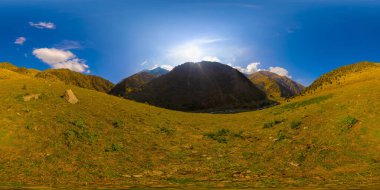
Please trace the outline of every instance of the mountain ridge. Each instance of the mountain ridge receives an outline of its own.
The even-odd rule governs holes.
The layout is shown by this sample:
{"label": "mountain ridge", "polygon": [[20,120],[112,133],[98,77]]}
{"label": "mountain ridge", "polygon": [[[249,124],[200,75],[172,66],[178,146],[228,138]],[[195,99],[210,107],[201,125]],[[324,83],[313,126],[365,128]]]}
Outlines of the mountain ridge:
{"label": "mountain ridge", "polygon": [[285,76],[281,76],[275,73],[274,73],[267,71],[258,71],[248,76],[251,82],[252,82],[269,96],[275,98],[288,98],[301,94],[305,87],[302,85],[292,80]]}

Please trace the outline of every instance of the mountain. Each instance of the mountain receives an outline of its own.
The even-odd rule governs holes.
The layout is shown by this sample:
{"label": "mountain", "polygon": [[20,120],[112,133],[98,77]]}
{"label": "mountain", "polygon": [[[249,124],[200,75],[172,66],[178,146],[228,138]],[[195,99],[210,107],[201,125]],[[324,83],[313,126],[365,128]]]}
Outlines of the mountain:
{"label": "mountain", "polygon": [[142,86],[154,79],[169,72],[169,71],[160,67],[157,67],[151,70],[146,70],[142,71],[124,79],[118,83],[110,90],[109,94],[126,97],[132,92],[138,90],[140,90]]}
{"label": "mountain", "polygon": [[139,102],[144,102],[161,107],[178,110],[190,111],[227,108],[257,107],[258,102],[266,100],[265,94],[257,88],[241,73],[229,66],[220,63],[203,61],[203,62],[194,63],[188,62],[176,67],[168,73],[157,78],[142,86],[141,90],[132,92],[128,97]]}
{"label": "mountain", "polygon": [[259,88],[267,94],[267,96],[274,98],[280,98],[278,97],[287,98],[292,97],[299,94],[303,91],[305,87],[302,85],[292,80],[287,77],[283,76],[267,71],[259,71],[248,76],[249,80],[253,83]]}
{"label": "mountain", "polygon": [[[379,124],[380,102],[380,67],[370,67],[357,72],[350,73],[337,85],[296,97],[282,104],[260,110],[231,114],[189,113],[164,109],[120,98],[96,91],[65,84],[61,82],[51,83],[43,79],[21,74],[5,69],[0,69],[0,179],[0,188],[9,189],[37,188],[94,189],[115,188],[119,189],[157,187],[171,188],[188,187],[189,189],[212,188],[285,188],[307,189],[311,188],[356,189],[378,189],[380,182],[380,131]],[[61,97],[69,87],[80,101],[74,105],[67,102]],[[39,99],[23,102],[22,97],[31,94],[42,94]]]}
{"label": "mountain", "polygon": [[113,83],[109,81],[98,76],[84,74],[69,70],[70,69],[48,69],[44,71],[39,73],[34,77],[41,78],[42,78],[50,80],[57,80],[57,79],[65,83],[66,84],[75,85],[80,87],[108,93],[112,88],[114,85]]}
{"label": "mountain", "polygon": [[149,70],[145,70],[142,72],[146,72],[156,76],[160,76],[165,74],[169,72],[169,71],[165,69],[160,67],[156,67],[156,68]]}
{"label": "mountain", "polygon": [[334,86],[339,85],[345,80],[351,76],[353,76],[358,73],[365,72],[365,71],[380,67],[379,63],[364,61],[363,62],[359,62],[354,64],[344,66],[336,69],[323,75],[314,81],[310,86],[305,89],[305,93],[312,93],[314,92],[330,86]]}

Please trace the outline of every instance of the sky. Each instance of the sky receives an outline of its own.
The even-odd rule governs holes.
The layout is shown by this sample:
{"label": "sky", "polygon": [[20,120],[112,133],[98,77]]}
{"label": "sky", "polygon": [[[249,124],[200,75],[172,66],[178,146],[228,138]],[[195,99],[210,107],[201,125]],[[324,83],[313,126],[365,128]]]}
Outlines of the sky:
{"label": "sky", "polygon": [[169,69],[186,62],[195,62],[204,60],[221,62],[248,74],[261,70],[268,70],[290,78],[305,85],[309,85],[322,74],[344,65],[366,60],[380,63],[380,1],[371,0],[229,0],[61,0],[0,0],[0,62],[10,62],[18,66],[43,70],[51,68],[66,68],[79,72],[101,76],[115,83],[128,76],[145,69],[151,69],[158,66]]}

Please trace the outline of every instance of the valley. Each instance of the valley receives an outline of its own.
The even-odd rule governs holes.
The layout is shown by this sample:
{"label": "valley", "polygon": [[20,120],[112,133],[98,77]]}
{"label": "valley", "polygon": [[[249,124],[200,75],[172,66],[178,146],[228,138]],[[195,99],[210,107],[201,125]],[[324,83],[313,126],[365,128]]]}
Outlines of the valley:
{"label": "valley", "polygon": [[[374,188],[380,186],[380,130],[379,126],[380,104],[380,66],[376,63],[364,62],[351,65],[324,75],[299,95],[287,100],[278,99],[279,105],[260,110],[230,114],[217,114],[182,112],[161,108],[96,91],[93,85],[90,89],[82,88],[71,82],[37,76],[39,71],[9,67],[0,67],[0,141],[0,187],[37,187],[44,186],[72,188],[76,187],[89,188],[95,187],[114,188],[146,187],[231,188],[257,187],[264,188],[353,188]],[[67,89],[71,89],[79,101],[75,104],[68,103],[62,97]],[[22,100],[25,95],[40,94],[39,98],[28,101]]]}

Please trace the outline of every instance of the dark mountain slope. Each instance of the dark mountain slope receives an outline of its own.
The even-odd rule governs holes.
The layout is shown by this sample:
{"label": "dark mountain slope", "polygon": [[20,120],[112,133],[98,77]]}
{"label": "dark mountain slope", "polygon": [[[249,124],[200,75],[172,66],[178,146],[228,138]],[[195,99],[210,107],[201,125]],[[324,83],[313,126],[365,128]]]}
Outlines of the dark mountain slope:
{"label": "dark mountain slope", "polygon": [[286,98],[301,94],[305,87],[302,85],[292,80],[287,77],[283,76],[267,71],[260,71],[250,75],[248,78],[258,87],[262,90],[267,94],[267,96],[275,98],[281,97]]}
{"label": "dark mountain slope", "polygon": [[140,102],[147,102],[154,105],[166,108],[178,110],[190,111],[223,108],[239,108],[251,106],[256,106],[258,102],[266,100],[265,94],[251,83],[242,73],[226,65],[214,62],[201,62],[197,63],[186,63],[176,67],[168,73],[149,82],[139,91],[134,92],[130,94],[130,98]]}
{"label": "dark mountain slope", "polygon": [[141,87],[155,78],[164,74],[168,73],[169,71],[160,67],[150,70],[146,70],[142,71],[124,79],[114,86],[109,93],[113,95],[127,97],[131,92],[142,89],[141,88]]}

